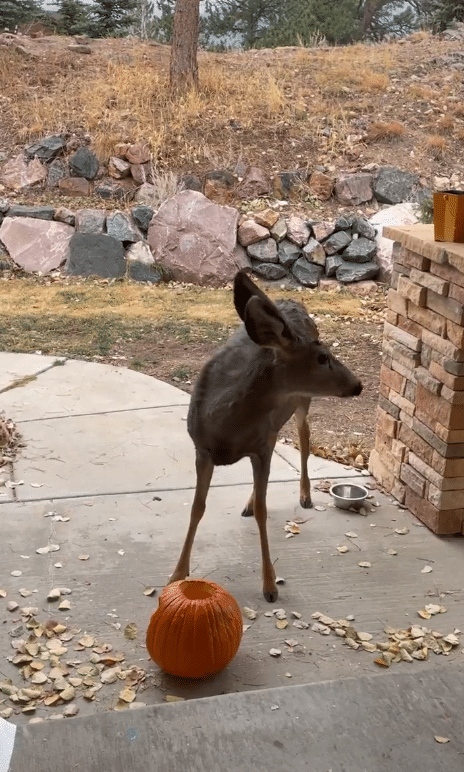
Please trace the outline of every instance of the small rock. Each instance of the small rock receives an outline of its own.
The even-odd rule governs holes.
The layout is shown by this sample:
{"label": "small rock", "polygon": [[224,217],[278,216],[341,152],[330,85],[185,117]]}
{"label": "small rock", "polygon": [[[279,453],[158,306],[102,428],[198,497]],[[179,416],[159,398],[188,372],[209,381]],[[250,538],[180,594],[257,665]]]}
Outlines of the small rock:
{"label": "small rock", "polygon": [[335,184],[335,195],[340,204],[348,206],[357,206],[362,203],[370,201],[373,197],[373,179],[372,174],[360,172],[354,174],[342,175],[338,178]]}
{"label": "small rock", "polygon": [[55,210],[54,216],[54,220],[60,222],[64,223],[71,226],[75,226],[75,214],[73,211],[63,207],[59,207],[59,208]]}
{"label": "small rock", "polygon": [[155,198],[156,190],[154,185],[149,183],[145,183],[138,188],[134,195],[134,199],[138,204],[150,206],[152,205]]}
{"label": "small rock", "polygon": [[132,177],[139,186],[145,183],[153,183],[153,170],[151,162],[148,162],[144,164],[130,164],[130,173]]}
{"label": "small rock", "polygon": [[110,159],[108,166],[108,174],[115,179],[121,179],[127,177],[131,174],[131,164],[124,160],[113,155]]}
{"label": "small rock", "polygon": [[106,210],[96,209],[81,209],[76,212],[75,219],[75,228],[77,232],[84,233],[104,233],[106,222],[107,213]]}
{"label": "small rock", "polygon": [[204,188],[204,195],[210,200],[220,205],[229,204],[233,196],[233,191],[238,180],[233,174],[225,170],[210,171],[205,175]]}
{"label": "small rock", "polygon": [[375,294],[378,290],[378,284],[374,281],[361,281],[352,285],[347,288],[350,293],[362,297],[366,297]]}
{"label": "small rock", "polygon": [[68,166],[66,162],[60,159],[56,159],[48,165],[47,174],[47,178],[46,183],[49,188],[58,187],[59,181],[69,176],[69,170]]}
{"label": "small rock", "polygon": [[376,263],[370,262],[360,264],[345,262],[337,268],[336,274],[336,278],[340,281],[344,283],[360,281],[372,278],[378,274],[379,267]]}
{"label": "small rock", "polygon": [[341,255],[344,260],[354,263],[365,263],[371,261],[377,252],[377,243],[362,237],[361,238],[353,239]]}
{"label": "small rock", "polygon": [[48,162],[53,160],[58,154],[64,150],[66,142],[60,135],[52,135],[54,136],[49,136],[31,145],[25,147],[26,156],[30,159],[36,157],[43,162]]}
{"label": "small rock", "polygon": [[343,264],[343,259],[337,254],[332,255],[327,255],[326,259],[325,268],[326,275],[329,277],[334,276],[338,267]]}
{"label": "small rock", "polygon": [[311,175],[309,181],[309,186],[311,193],[321,200],[327,200],[331,197],[334,187],[334,180],[328,175],[320,171],[315,170]]}
{"label": "small rock", "polygon": [[332,255],[336,253],[340,252],[344,249],[350,244],[351,240],[351,236],[344,231],[339,231],[334,233],[324,242],[323,246],[325,251],[327,255]]}
{"label": "small rock", "polygon": [[92,49],[87,45],[72,43],[67,46],[68,50],[74,53],[90,55],[92,53]]}
{"label": "small rock", "polygon": [[154,264],[154,259],[152,253],[148,244],[142,241],[138,241],[130,245],[126,253],[126,259],[130,261],[137,261],[142,264],[148,266]]}
{"label": "small rock", "polygon": [[313,263],[309,263],[304,257],[300,257],[292,266],[291,271],[296,280],[303,285],[309,287],[317,287],[318,283],[323,271],[322,267]]}
{"label": "small rock", "polygon": [[270,229],[271,236],[275,239],[278,244],[286,237],[287,233],[287,226],[284,218],[280,218]]}
{"label": "small rock", "polygon": [[303,254],[308,261],[324,266],[326,262],[326,254],[321,244],[315,239],[311,237],[308,242],[303,248]]}
{"label": "small rock", "polygon": [[242,246],[247,247],[252,244],[268,238],[270,234],[268,229],[251,220],[248,220],[238,227],[238,240]]}
{"label": "small rock", "polygon": [[120,200],[126,198],[132,198],[136,189],[136,182],[130,178],[126,178],[118,180],[108,177],[106,177],[95,183],[94,190],[95,197],[96,196],[103,199],[111,199]]}
{"label": "small rock", "polygon": [[59,192],[66,197],[89,197],[91,193],[92,187],[91,183],[86,179],[82,177],[66,177],[68,178],[61,179],[58,184]]}
{"label": "small rock", "polygon": [[110,236],[122,242],[135,242],[143,240],[143,235],[130,216],[124,212],[116,210],[107,215],[106,220],[106,228],[108,236]]}
{"label": "small rock", "polygon": [[243,199],[253,199],[268,195],[270,191],[270,181],[266,174],[261,168],[251,166],[246,168],[243,178],[237,187],[237,196]]}
{"label": "small rock", "polygon": [[55,211],[54,207],[50,206],[37,206],[37,207],[22,205],[12,205],[8,212],[8,217],[21,217],[45,220],[53,220]]}
{"label": "small rock", "polygon": [[286,274],[285,268],[281,265],[273,263],[261,263],[253,261],[252,266],[253,272],[265,279],[273,281],[274,280],[282,279]]}
{"label": "small rock", "polygon": [[47,600],[52,602],[53,601],[59,600],[60,596],[61,598],[61,593],[59,588],[55,588],[51,590],[50,591],[47,596]]}
{"label": "small rock", "polygon": [[187,174],[188,175],[181,176],[179,182],[182,190],[192,190],[200,192],[202,191],[203,186],[200,178],[195,175]]}
{"label": "small rock", "polygon": [[321,278],[319,282],[318,289],[326,291],[337,291],[337,292],[341,290],[341,284],[339,281],[332,279],[327,279]]}
{"label": "small rock", "polygon": [[66,262],[65,271],[69,274],[83,276],[101,276],[105,278],[115,278],[124,275],[126,269],[123,244],[118,240],[105,234],[74,233],[69,243],[69,256]]}
{"label": "small rock", "polygon": [[280,264],[287,268],[294,264],[295,262],[302,254],[301,249],[291,242],[285,239],[279,244],[278,249],[278,257]]}
{"label": "small rock", "polygon": [[418,183],[419,179],[419,175],[404,171],[394,167],[382,167],[374,181],[373,190],[376,199],[381,203],[394,204],[409,200],[414,188]]}
{"label": "small rock", "polygon": [[132,216],[136,224],[140,229],[142,231],[146,233],[148,230],[149,225],[154,213],[154,211],[152,207],[145,205],[139,205],[132,208]]}
{"label": "small rock", "polygon": [[352,232],[355,233],[364,238],[373,241],[376,239],[377,231],[375,227],[364,218],[358,218],[354,220],[352,228]]}
{"label": "small rock", "polygon": [[97,157],[86,147],[81,147],[69,158],[69,166],[74,175],[89,180],[95,179],[99,170],[99,163]]}
{"label": "small rock", "polygon": [[334,233],[335,229],[333,224],[329,222],[323,221],[321,222],[312,222],[308,223],[316,240],[322,242]]}
{"label": "small rock", "polygon": [[273,187],[274,197],[277,199],[290,199],[300,191],[301,187],[307,180],[307,172],[303,170],[296,170],[294,171],[283,171],[276,174],[273,179]]}
{"label": "small rock", "polygon": [[128,277],[134,281],[150,283],[151,284],[158,284],[164,280],[165,281],[169,279],[169,273],[162,274],[157,270],[155,266],[130,259],[128,263],[128,271],[127,273]]}
{"label": "small rock", "polygon": [[47,169],[36,157],[28,163],[25,155],[21,154],[12,158],[4,164],[0,172],[0,181],[8,188],[19,192],[27,189],[45,181],[47,174]]}
{"label": "small rock", "polygon": [[270,231],[279,219],[279,214],[270,208],[257,212],[254,216],[255,221],[260,225],[269,229]]}
{"label": "small rock", "polygon": [[250,257],[262,262],[277,263],[278,259],[277,248],[275,240],[270,237],[268,238],[254,243],[248,246],[247,252]]}
{"label": "small rock", "polygon": [[287,221],[287,238],[298,246],[301,247],[308,242],[310,235],[310,231],[304,220],[292,214]]}
{"label": "small rock", "polygon": [[131,144],[127,147],[126,153],[126,157],[130,164],[142,164],[147,162],[151,160],[151,155],[149,146],[147,141],[142,140],[138,142]]}

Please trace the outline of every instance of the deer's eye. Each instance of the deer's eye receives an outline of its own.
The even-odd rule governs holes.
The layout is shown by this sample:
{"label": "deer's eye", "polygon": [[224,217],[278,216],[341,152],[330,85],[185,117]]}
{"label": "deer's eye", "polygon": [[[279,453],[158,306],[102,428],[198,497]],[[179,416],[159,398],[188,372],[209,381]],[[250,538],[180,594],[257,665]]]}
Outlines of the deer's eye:
{"label": "deer's eye", "polygon": [[317,358],[317,360],[318,364],[323,365],[328,363],[328,356],[324,354],[319,354]]}

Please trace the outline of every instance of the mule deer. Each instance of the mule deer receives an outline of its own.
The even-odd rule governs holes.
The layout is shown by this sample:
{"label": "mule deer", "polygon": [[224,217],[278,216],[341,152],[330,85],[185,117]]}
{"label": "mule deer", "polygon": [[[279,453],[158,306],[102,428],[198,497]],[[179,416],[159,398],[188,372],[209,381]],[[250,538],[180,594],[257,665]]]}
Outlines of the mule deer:
{"label": "mule deer", "polygon": [[195,445],[197,482],[187,536],[178,563],[169,581],[183,579],[189,574],[191,550],[198,525],[203,515],[214,466],[233,464],[247,455],[251,460],[254,484],[252,495],[241,515],[256,517],[261,543],[264,598],[274,603],[278,596],[273,565],[270,556],[266,524],[267,517],[266,496],[271,459],[279,430],[294,414],[298,428],[301,456],[300,503],[305,509],[312,506],[307,464],[310,448],[310,433],[306,418],[312,396],[328,396],[349,397],[359,395],[363,389],[360,380],[325,348],[318,338],[318,330],[302,304],[291,300],[279,300],[274,304],[242,270],[236,274],[234,282],[234,302],[237,313],[244,323],[202,369],[194,389],[188,413],[188,431]]}

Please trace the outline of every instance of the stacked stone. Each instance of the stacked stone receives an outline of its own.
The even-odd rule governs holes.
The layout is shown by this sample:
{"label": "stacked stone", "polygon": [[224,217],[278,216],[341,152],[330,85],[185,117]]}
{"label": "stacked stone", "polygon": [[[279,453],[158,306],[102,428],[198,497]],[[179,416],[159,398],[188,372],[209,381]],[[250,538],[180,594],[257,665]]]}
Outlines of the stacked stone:
{"label": "stacked stone", "polygon": [[375,447],[370,458],[370,471],[392,495],[436,533],[464,533],[464,245],[446,245],[447,249],[433,241],[433,226],[418,225],[400,229],[392,228],[383,230],[386,237],[395,239],[394,251],[395,261],[391,288],[388,292],[388,310],[385,324]]}

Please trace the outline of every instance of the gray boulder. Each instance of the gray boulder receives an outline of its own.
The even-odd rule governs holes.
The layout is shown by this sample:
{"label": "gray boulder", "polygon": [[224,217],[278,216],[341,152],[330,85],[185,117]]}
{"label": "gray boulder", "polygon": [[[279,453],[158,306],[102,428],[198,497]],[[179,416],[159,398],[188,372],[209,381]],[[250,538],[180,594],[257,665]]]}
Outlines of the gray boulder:
{"label": "gray boulder", "polygon": [[282,279],[286,274],[285,268],[281,265],[273,263],[261,263],[253,261],[252,266],[254,273],[263,278],[272,281]]}
{"label": "gray boulder", "polygon": [[375,179],[373,188],[375,197],[379,202],[390,204],[395,204],[409,200],[412,196],[414,188],[419,183],[419,175],[404,171],[394,167],[382,167],[379,171],[378,175]]}
{"label": "gray boulder", "polygon": [[362,203],[370,201],[373,196],[373,189],[372,185],[373,179],[371,174],[360,172],[352,174],[343,175],[338,178],[335,185],[335,195],[340,204],[348,206],[357,206]]}
{"label": "gray boulder", "polygon": [[162,204],[159,210],[152,219],[148,231],[148,242],[152,250],[155,261],[169,270],[176,280],[207,286],[222,286],[232,280],[237,270],[235,250],[239,212],[234,208],[214,204],[199,192],[184,190]]}
{"label": "gray boulder", "polygon": [[343,283],[356,282],[374,278],[378,273],[379,267],[376,263],[370,262],[361,264],[357,263],[344,262],[336,269],[336,278]]}
{"label": "gray boulder", "polygon": [[377,232],[373,225],[365,218],[358,218],[354,220],[352,228],[352,232],[364,238],[372,240],[376,239]]}
{"label": "gray boulder", "polygon": [[152,284],[157,284],[164,280],[163,274],[152,265],[132,260],[128,262],[127,273],[128,278],[140,282],[146,282]]}
{"label": "gray boulder", "polygon": [[248,246],[247,252],[250,257],[262,262],[277,263],[278,261],[277,245],[273,238],[268,238],[262,241],[256,242]]}
{"label": "gray boulder", "polygon": [[66,162],[58,158],[51,162],[48,166],[46,183],[48,187],[56,187],[60,181],[65,178],[69,175],[69,170]]}
{"label": "gray boulder", "polygon": [[108,235],[120,240],[122,242],[135,242],[143,240],[143,234],[129,215],[119,210],[116,210],[107,215],[106,220],[106,228]]}
{"label": "gray boulder", "polygon": [[295,279],[302,285],[313,288],[317,286],[323,273],[323,268],[319,265],[308,262],[305,257],[301,257],[292,266],[291,271]]}
{"label": "gray boulder", "polygon": [[76,231],[83,233],[104,233],[107,214],[106,210],[94,209],[80,209],[75,214],[75,225]]}
{"label": "gray boulder", "polygon": [[271,235],[278,243],[282,241],[286,237],[287,233],[287,226],[284,218],[279,218],[277,222],[271,227],[270,231]]}
{"label": "gray boulder", "polygon": [[325,251],[327,255],[331,255],[341,251],[346,248],[351,241],[351,236],[345,231],[338,231],[332,235],[324,242],[323,246]]}
{"label": "gray boulder", "polygon": [[343,264],[343,260],[340,255],[336,254],[332,255],[328,255],[326,258],[325,269],[326,276],[329,277],[335,276],[337,270],[339,266]]}
{"label": "gray boulder", "polygon": [[355,263],[367,263],[374,257],[377,251],[377,246],[375,242],[365,238],[358,238],[352,240],[348,247],[343,251],[341,255],[344,260]]}
{"label": "gray boulder", "polygon": [[10,217],[25,217],[44,220],[53,220],[55,211],[54,207],[50,206],[40,206],[36,207],[23,205],[14,205],[9,208],[8,215]]}
{"label": "gray boulder", "polygon": [[64,150],[66,143],[62,137],[58,135],[54,135],[45,138],[25,148],[26,156],[30,159],[37,157],[40,161],[45,162],[53,160],[60,152]]}
{"label": "gray boulder", "polygon": [[123,276],[126,270],[124,247],[119,240],[104,234],[89,234],[76,232],[69,241],[69,256],[66,262],[65,270],[67,274],[82,276],[98,276],[106,278],[115,278]]}
{"label": "gray boulder", "polygon": [[345,230],[350,232],[357,218],[355,214],[344,214],[339,217],[336,221],[334,225],[334,230],[337,231]]}
{"label": "gray boulder", "polygon": [[93,180],[97,175],[99,168],[99,163],[97,157],[87,147],[81,147],[69,158],[69,166],[74,176],[86,178],[88,180]]}
{"label": "gray boulder", "polygon": [[179,181],[182,189],[187,190],[193,190],[201,192],[203,187],[202,182],[198,176],[190,174],[188,174],[181,177]]}
{"label": "gray boulder", "polygon": [[301,255],[301,249],[297,245],[285,239],[281,241],[278,247],[278,257],[279,263],[285,267],[285,268],[289,268]]}
{"label": "gray boulder", "polygon": [[147,233],[149,225],[154,213],[153,208],[147,205],[138,205],[132,208],[132,216],[136,224],[140,229],[141,231]]}

